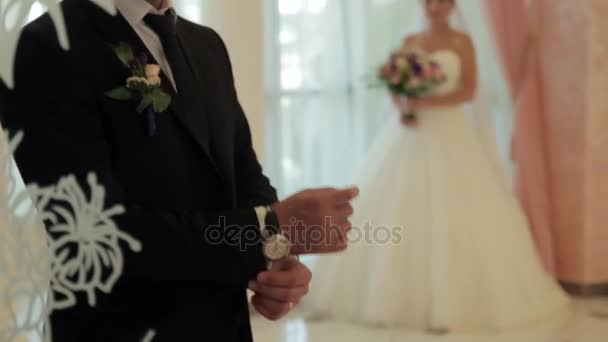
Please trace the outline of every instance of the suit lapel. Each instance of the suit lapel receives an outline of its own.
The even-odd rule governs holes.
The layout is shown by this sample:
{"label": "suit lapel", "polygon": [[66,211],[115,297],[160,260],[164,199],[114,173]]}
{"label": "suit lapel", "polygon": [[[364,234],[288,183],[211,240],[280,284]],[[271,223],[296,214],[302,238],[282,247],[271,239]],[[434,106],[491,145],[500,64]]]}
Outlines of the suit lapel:
{"label": "suit lapel", "polygon": [[[180,19],[178,19],[177,28],[178,40],[184,53],[187,63],[193,73],[196,83],[195,87],[188,88],[190,98],[197,109],[196,115],[182,115],[181,118],[191,129],[194,136],[206,138],[207,147],[211,146],[210,150],[214,152],[210,154],[215,166],[226,185],[231,186],[230,177],[227,177],[227,173],[231,168],[226,157],[231,149],[222,144],[222,148],[218,148],[219,138],[217,133],[226,131],[222,125],[223,121],[218,115],[212,115],[212,113],[218,113],[217,102],[213,95],[213,90],[209,86],[213,80],[208,75],[215,70],[213,65],[210,65],[210,58],[195,58],[192,53],[193,49],[188,42],[195,41],[199,44],[204,43],[194,38],[190,41]],[[219,172],[220,169],[225,172]]]}
{"label": "suit lapel", "polygon": [[201,87],[207,83],[204,83],[203,74],[197,64],[193,63],[193,59],[185,42],[187,40],[184,36],[185,34],[181,28],[180,22],[178,19],[177,30],[178,39],[181,48],[186,58],[187,64],[191,73],[190,81],[186,84],[177,84],[178,92],[175,97],[175,106],[173,106],[175,116],[190,133],[209,158],[220,175],[219,169],[216,164],[210,146],[210,123],[208,109],[209,103],[205,97],[209,94]]}
{"label": "suit lapel", "polygon": [[162,72],[162,82],[164,90],[171,95],[172,99],[171,104],[168,110],[181,125],[188,134],[192,137],[202,150],[218,174],[222,175],[211,152],[210,144],[209,123],[206,113],[202,111],[205,106],[201,105],[200,95],[196,94],[197,84],[177,84],[178,92],[176,92],[167,76]]}
{"label": "suit lapel", "polygon": [[[226,139],[228,135],[225,133],[230,131],[231,127],[227,126],[231,121],[227,119],[222,110],[226,103],[220,101],[217,95],[217,89],[210,85],[216,85],[220,77],[216,72],[222,68],[216,64],[215,59],[210,55],[210,51],[214,51],[215,47],[211,45],[209,41],[199,39],[187,40],[182,34],[181,42],[189,64],[200,71],[198,73],[199,82],[201,89],[199,96],[201,103],[201,108],[205,108],[208,113],[212,113],[215,115],[207,115],[207,120],[213,129],[209,131],[209,138],[214,156],[219,169],[223,171],[222,177],[229,188],[234,190],[234,158],[232,140]],[[187,43],[195,41],[198,46],[200,53],[195,59],[191,52],[197,51],[194,47],[188,48]],[[180,27],[178,24],[178,32]],[[196,60],[196,64],[192,62]]]}
{"label": "suit lapel", "polygon": [[[164,73],[161,73],[162,85],[164,90],[172,96],[172,101],[169,110],[201,148],[218,175],[222,175],[210,150],[210,130],[208,117],[203,99],[206,92],[199,88],[198,84],[205,84],[201,77],[202,73],[197,68],[184,43],[183,31],[178,24],[178,35],[193,75],[194,84],[177,85],[178,89],[177,93]],[[120,13],[115,16],[110,15],[93,4],[88,2],[90,17],[97,30],[108,44],[115,44],[123,41],[131,45],[136,53],[141,51],[146,52],[151,63],[157,63],[141,39]],[[116,58],[116,65],[120,64]],[[170,113],[163,113],[162,116]]]}

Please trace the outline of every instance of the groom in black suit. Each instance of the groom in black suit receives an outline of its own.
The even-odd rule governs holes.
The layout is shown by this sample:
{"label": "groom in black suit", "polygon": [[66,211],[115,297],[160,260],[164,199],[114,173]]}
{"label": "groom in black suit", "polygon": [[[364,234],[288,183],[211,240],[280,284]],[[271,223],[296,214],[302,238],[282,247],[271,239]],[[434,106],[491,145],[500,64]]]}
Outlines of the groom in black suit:
{"label": "groom in black suit", "polygon": [[[134,254],[125,247],[126,258],[123,274],[111,293],[97,293],[98,303],[90,307],[84,293],[78,293],[76,306],[52,312],[51,325],[53,341],[140,341],[151,330],[156,331],[154,341],[251,341],[251,337],[246,290],[247,286],[254,291],[253,306],[263,315],[272,320],[282,317],[306,294],[311,274],[294,256],[285,256],[268,267],[269,239],[260,232],[263,228],[290,239],[291,254],[334,252],[346,248],[344,233],[350,229],[348,218],[352,213],[350,202],[358,190],[315,189],[302,192],[281,201],[263,173],[252,148],[249,126],[237,99],[230,62],[222,39],[211,29],[196,25],[176,16],[168,0],[117,0],[119,15],[111,16],[88,0],[66,0],[61,3],[71,47],[67,52],[60,48],[51,18],[47,14],[24,28],[16,56],[15,86],[10,95],[11,106],[3,108],[4,124],[12,133],[23,129],[25,137],[16,154],[17,163],[26,182],[49,186],[68,173],[75,175],[86,190],[86,175],[93,171],[106,189],[106,207],[123,203],[127,212],[116,218],[118,227],[142,242],[143,250]],[[149,64],[161,65],[160,86],[171,98],[170,107],[161,113],[141,114],[136,111],[138,101],[112,99],[107,92],[123,85],[131,75],[110,47],[125,42]],[[324,238],[313,243],[308,239],[314,231]],[[210,238],[214,230],[223,235]]]}

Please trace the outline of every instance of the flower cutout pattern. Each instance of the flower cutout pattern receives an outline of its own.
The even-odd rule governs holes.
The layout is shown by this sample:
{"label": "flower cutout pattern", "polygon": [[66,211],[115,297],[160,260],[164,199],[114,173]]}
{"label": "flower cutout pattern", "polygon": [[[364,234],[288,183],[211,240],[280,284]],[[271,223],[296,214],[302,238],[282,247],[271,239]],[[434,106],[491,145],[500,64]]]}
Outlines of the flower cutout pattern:
{"label": "flower cutout pattern", "polygon": [[[92,172],[87,178],[88,193],[84,191],[74,175],[65,176],[56,184],[46,187],[32,185],[27,188],[23,185],[12,157],[13,152],[22,138],[22,134],[18,134],[9,143],[4,136],[0,136],[0,323],[0,341],[11,341],[18,337],[34,334],[45,341],[50,341],[51,326],[48,318],[53,311],[70,308],[77,303],[76,294],[85,292],[89,305],[96,306],[99,293],[110,293],[123,272],[124,262],[124,246],[135,252],[143,250],[140,242],[118,228],[114,220],[115,216],[123,214],[125,210],[120,204],[105,208],[105,190]],[[150,342],[155,335],[151,332],[144,338]]]}
{"label": "flower cutout pattern", "polygon": [[29,187],[29,192],[34,198],[43,220],[47,225],[50,237],[49,246],[53,259],[51,263],[51,285],[55,294],[52,299],[52,310],[58,310],[68,308],[76,303],[75,292],[86,292],[89,305],[95,306],[97,301],[97,292],[109,293],[122,273],[124,262],[124,257],[120,242],[125,242],[132,251],[139,252],[143,248],[139,242],[119,229],[113,220],[114,216],[124,213],[124,209],[120,204],[104,209],[105,189],[98,182],[95,174],[89,174],[87,181],[90,189],[90,198],[87,197],[74,176],[68,176],[61,179],[57,185],[47,188],[40,188],[36,185]]}
{"label": "flower cutout pattern", "polygon": [[[119,229],[113,220],[115,216],[124,213],[124,208],[118,204],[105,209],[105,190],[94,174],[89,174],[86,181],[90,191],[85,192],[74,176],[66,176],[53,186],[41,187],[35,185],[25,188],[13,158],[13,154],[23,137],[19,132],[10,141],[0,127],[0,341],[42,340],[49,342],[52,328],[48,319],[52,311],[66,309],[76,304],[76,293],[85,292],[90,306],[96,305],[99,293],[109,293],[122,273],[124,264],[123,246],[135,252],[141,251],[142,247],[139,242]],[[47,10],[54,24],[61,48],[69,49],[69,41],[60,4],[57,0],[0,0],[0,40],[2,44],[0,51],[0,82],[11,88],[14,58],[21,31],[25,25],[34,4],[39,3]],[[111,14],[116,14],[114,0],[89,0]],[[143,340],[149,342],[154,339],[155,330],[150,330]]]}

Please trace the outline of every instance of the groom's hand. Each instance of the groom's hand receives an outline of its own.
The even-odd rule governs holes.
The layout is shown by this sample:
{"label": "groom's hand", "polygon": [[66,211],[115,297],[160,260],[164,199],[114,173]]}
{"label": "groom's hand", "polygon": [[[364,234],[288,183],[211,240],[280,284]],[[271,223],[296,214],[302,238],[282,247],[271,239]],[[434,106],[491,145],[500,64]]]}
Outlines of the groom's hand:
{"label": "groom's hand", "polygon": [[357,187],[344,189],[325,188],[305,190],[275,204],[273,208],[276,213],[280,225],[290,239],[292,246],[291,253],[296,255],[303,254],[338,252],[345,249],[348,244],[346,235],[352,226],[348,218],[354,213],[350,202],[360,193]]}
{"label": "groom's hand", "polygon": [[273,320],[278,320],[285,316],[296,305],[300,302],[301,298],[307,294],[312,276],[311,272],[307,267],[294,257],[286,258],[288,259],[273,262],[270,270],[259,274],[256,280],[249,283],[249,289],[255,293],[252,299],[252,304],[259,313],[268,319]]}

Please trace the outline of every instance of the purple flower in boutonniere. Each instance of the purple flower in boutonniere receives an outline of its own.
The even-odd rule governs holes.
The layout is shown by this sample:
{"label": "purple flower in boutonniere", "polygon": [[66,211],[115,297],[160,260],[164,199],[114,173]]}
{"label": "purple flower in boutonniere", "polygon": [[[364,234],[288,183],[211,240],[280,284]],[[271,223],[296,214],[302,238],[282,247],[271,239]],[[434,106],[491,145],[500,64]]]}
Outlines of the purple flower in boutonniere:
{"label": "purple flower in boutonniere", "polygon": [[136,57],[135,56],[132,49],[127,43],[121,43],[112,47],[116,55],[123,65],[131,71],[131,76],[127,78],[125,85],[106,92],[107,97],[117,100],[127,100],[138,99],[139,103],[136,110],[139,113],[146,113],[148,124],[148,132],[150,136],[156,135],[156,115],[165,111],[169,106],[172,99],[170,95],[161,89],[160,66],[155,64],[147,64],[147,57],[144,53]]}

